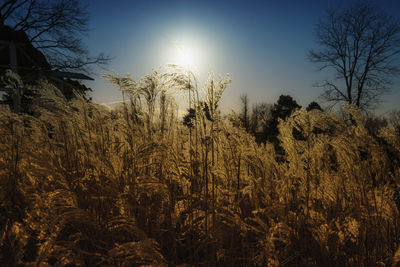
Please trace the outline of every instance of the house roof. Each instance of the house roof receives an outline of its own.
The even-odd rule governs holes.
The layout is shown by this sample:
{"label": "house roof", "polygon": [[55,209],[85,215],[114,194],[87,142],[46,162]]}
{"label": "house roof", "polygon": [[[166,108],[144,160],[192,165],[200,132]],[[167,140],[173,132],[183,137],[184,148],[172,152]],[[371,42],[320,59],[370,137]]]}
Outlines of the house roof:
{"label": "house roof", "polygon": [[2,25],[4,26],[0,26],[0,69],[10,69],[20,74],[24,74],[39,70],[50,76],[60,78],[64,78],[82,80],[94,80],[94,79],[84,74],[80,73],[61,71],[55,71],[51,70],[51,66],[42,52],[33,46],[25,32],[13,30],[12,28]]}

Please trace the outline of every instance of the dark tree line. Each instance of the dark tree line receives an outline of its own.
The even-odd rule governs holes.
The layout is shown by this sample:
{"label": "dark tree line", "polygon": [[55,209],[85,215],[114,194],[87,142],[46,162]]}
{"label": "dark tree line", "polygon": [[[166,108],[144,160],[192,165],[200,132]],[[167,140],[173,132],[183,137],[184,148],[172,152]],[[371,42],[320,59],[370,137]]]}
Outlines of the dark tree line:
{"label": "dark tree line", "polygon": [[[239,114],[239,119],[242,127],[249,133],[255,136],[257,142],[260,143],[268,141],[274,143],[278,143],[278,135],[279,131],[278,128],[279,120],[286,120],[296,109],[300,109],[302,107],[289,95],[281,95],[276,103],[272,105],[265,103],[257,103],[252,106],[251,112],[250,112],[248,96],[243,94],[240,99],[242,104],[240,113]],[[307,112],[313,109],[323,110],[317,102],[313,101],[306,108]]]}

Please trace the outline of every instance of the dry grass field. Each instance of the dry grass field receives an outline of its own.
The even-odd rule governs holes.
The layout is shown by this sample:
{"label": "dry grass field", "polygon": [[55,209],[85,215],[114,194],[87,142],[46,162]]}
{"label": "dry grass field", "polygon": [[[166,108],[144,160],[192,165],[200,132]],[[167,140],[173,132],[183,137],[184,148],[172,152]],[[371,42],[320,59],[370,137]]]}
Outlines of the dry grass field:
{"label": "dry grass field", "polygon": [[[182,73],[168,74],[153,73],[136,82],[128,76],[123,78],[107,74],[105,78],[120,88],[126,102],[112,110],[77,96],[69,102],[56,87],[44,80],[30,89],[37,93],[29,108],[29,114],[14,114],[7,108],[0,109],[0,259],[2,266],[293,266],[392,266],[400,260],[400,252],[396,253],[400,243],[400,138],[392,127],[382,127],[376,135],[371,135],[365,126],[365,120],[353,105],[344,106],[345,117],[316,110],[297,109],[286,121],[280,120],[278,139],[282,152],[269,142],[258,144],[253,136],[246,132],[233,113],[228,119],[220,115],[218,104],[229,81],[228,77],[220,80],[211,77],[201,90]],[[179,117],[171,88],[186,95],[190,107],[196,111],[189,124],[184,125]]]}

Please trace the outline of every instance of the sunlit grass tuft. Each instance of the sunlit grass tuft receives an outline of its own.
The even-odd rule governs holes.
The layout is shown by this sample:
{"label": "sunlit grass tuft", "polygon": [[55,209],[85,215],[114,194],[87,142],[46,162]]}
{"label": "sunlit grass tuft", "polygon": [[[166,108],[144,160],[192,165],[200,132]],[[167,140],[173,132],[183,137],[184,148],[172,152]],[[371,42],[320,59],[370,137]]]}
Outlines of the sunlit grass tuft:
{"label": "sunlit grass tuft", "polygon": [[[5,266],[19,265],[136,266],[146,265],[155,266],[180,265],[185,266],[380,266],[398,263],[400,194],[399,189],[400,166],[393,156],[400,154],[399,137],[390,127],[382,128],[377,137],[371,136],[364,125],[362,117],[354,107],[344,109],[354,122],[350,123],[335,115],[316,110],[297,110],[287,119],[279,123],[279,143],[284,151],[276,151],[273,142],[259,143],[236,122],[223,119],[218,109],[219,102],[229,83],[229,78],[216,79],[211,75],[203,89],[198,88],[190,74],[153,72],[137,82],[130,76],[104,75],[107,80],[119,86],[126,100],[121,107],[111,110],[77,96],[68,102],[56,87],[44,81],[35,88],[39,94],[32,102],[31,115],[16,115],[8,109],[0,109],[0,263]],[[191,126],[183,124],[177,116],[172,92],[184,89],[193,112]]]}

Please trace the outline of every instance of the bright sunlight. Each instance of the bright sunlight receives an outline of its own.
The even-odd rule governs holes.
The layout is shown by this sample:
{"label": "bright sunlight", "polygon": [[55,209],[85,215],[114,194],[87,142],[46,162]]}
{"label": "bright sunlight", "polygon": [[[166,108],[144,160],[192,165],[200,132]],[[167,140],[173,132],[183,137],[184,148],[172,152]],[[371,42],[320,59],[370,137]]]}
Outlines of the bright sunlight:
{"label": "bright sunlight", "polygon": [[185,68],[193,69],[197,69],[201,67],[201,50],[195,44],[187,42],[185,43],[176,40],[171,42],[171,48],[168,52],[168,63],[172,64],[176,64],[181,66]]}

